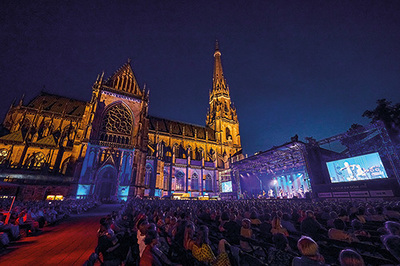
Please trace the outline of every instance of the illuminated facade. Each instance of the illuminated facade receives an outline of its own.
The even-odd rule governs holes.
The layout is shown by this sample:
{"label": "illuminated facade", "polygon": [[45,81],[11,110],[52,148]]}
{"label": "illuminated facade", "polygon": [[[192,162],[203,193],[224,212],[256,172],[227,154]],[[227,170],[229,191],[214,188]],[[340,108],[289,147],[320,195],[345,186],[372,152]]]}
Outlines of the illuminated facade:
{"label": "illuminated facade", "polygon": [[4,184],[17,183],[25,199],[40,199],[49,194],[75,195],[79,198],[90,197],[117,199],[125,199],[129,196],[136,195],[160,196],[178,192],[198,195],[206,193],[215,194],[219,191],[219,172],[229,167],[229,158],[241,151],[239,128],[236,110],[230,100],[229,89],[222,71],[221,54],[217,46],[214,55],[213,89],[210,93],[210,107],[207,115],[206,126],[200,126],[154,117],[148,116],[148,92],[140,88],[134,74],[129,61],[107,79],[103,79],[104,73],[98,76],[92,88],[92,97],[89,103],[43,92],[25,106],[22,99],[17,105],[11,105],[4,121],[0,139],[0,176]]}
{"label": "illuminated facade", "polygon": [[209,97],[209,108],[206,119],[206,126],[200,126],[154,117],[149,117],[149,140],[145,179],[145,194],[160,196],[185,193],[193,197],[206,194],[215,195],[220,192],[220,173],[225,169],[229,168],[229,158],[241,152],[241,146],[239,130],[239,124],[235,108],[230,99],[229,88],[223,73],[220,50],[217,42],[214,57],[213,85]]}

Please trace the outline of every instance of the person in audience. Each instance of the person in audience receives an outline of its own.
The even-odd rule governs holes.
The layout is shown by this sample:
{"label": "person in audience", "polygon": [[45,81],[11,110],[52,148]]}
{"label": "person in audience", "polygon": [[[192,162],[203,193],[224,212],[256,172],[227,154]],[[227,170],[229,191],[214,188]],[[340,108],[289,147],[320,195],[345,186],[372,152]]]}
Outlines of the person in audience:
{"label": "person in audience", "polygon": [[224,224],[224,231],[226,238],[229,243],[235,244],[239,244],[239,238],[241,226],[236,222],[236,216],[233,212],[232,214],[231,212],[229,221]]}
{"label": "person in audience", "polygon": [[339,257],[339,261],[341,266],[365,266],[364,260],[363,259],[360,254],[359,254],[355,251],[351,249],[346,249],[341,251]]}
{"label": "person in audience", "polygon": [[113,234],[112,230],[110,228],[106,218],[100,218],[100,227],[98,231],[98,243],[95,249],[95,253],[99,255],[101,254],[103,258],[103,265],[117,265],[121,262],[119,257],[118,250],[119,245],[120,245]]}
{"label": "person in audience", "polygon": [[290,214],[286,213],[284,213],[282,217],[281,223],[282,227],[284,227],[288,232],[297,234],[298,232],[294,225],[291,221],[291,219]]}
{"label": "person in audience", "polygon": [[[242,226],[240,230],[240,236],[244,238],[251,239],[253,238],[253,231],[251,228],[251,222],[248,218],[244,218],[242,221]],[[246,252],[250,252],[253,250],[251,246],[248,241],[240,240],[240,246],[242,250]]]}
{"label": "person in audience", "polygon": [[385,227],[388,233],[394,235],[400,235],[400,223],[392,221],[389,221],[385,222]]}
{"label": "person in audience", "polygon": [[396,258],[399,263],[400,261],[400,236],[396,235],[388,235],[383,238],[383,241],[382,241],[386,249]]}
{"label": "person in audience", "polygon": [[250,215],[251,224],[253,225],[257,225],[257,226],[261,224],[261,220],[258,217],[258,215],[256,211],[252,211]]}
{"label": "person in audience", "polygon": [[144,239],[145,247],[145,249],[142,254],[140,258],[140,262],[139,265],[142,266],[161,266],[163,265],[160,259],[154,250],[156,246],[158,243],[158,236],[157,231],[153,230],[148,230]]}
{"label": "person in audience", "polygon": [[149,224],[146,216],[143,216],[142,218],[138,220],[137,225],[137,233],[136,231],[137,242],[139,250],[139,257],[141,257],[146,247],[146,245],[144,241],[148,230]]}
{"label": "person in audience", "polygon": [[344,222],[340,219],[335,219],[334,222],[334,228],[329,229],[328,234],[329,238],[332,239],[341,241],[345,241],[350,243],[353,242],[358,241],[356,237],[352,235],[345,231],[345,226]]}
{"label": "person in audience", "polygon": [[363,207],[359,207],[356,213],[355,213],[351,215],[352,217],[350,218],[355,219],[357,219],[363,224],[367,223],[366,222],[365,212],[365,208]]}
{"label": "person in audience", "polygon": [[302,236],[298,241],[297,245],[298,249],[302,255],[301,257],[295,257],[293,260],[292,265],[295,266],[305,266],[322,265],[326,265],[324,257],[319,253],[319,248],[317,243],[311,238],[306,236]]}
{"label": "person in audience", "polygon": [[273,238],[274,247],[269,248],[268,253],[268,265],[274,266],[287,265],[291,265],[291,263],[294,257],[294,255],[291,250],[287,239],[285,235],[280,233],[278,233],[273,235],[272,240]]}
{"label": "person in audience", "polygon": [[279,233],[286,235],[284,236],[289,236],[289,234],[287,230],[281,224],[281,219],[277,216],[275,216],[272,221],[271,223],[272,227],[271,231],[272,235]]}
{"label": "person in audience", "polygon": [[363,225],[359,220],[355,219],[351,221],[352,230],[352,234],[356,237],[360,236],[362,237],[366,237],[370,238],[371,237],[370,233],[362,229],[363,227]]}
{"label": "person in audience", "polygon": [[218,255],[216,258],[210,246],[209,234],[209,230],[207,226],[203,225],[199,227],[199,229],[196,235],[196,240],[192,247],[192,254],[198,261],[210,264],[210,265],[227,266],[231,266],[228,255],[224,246],[230,244],[224,239],[220,239],[218,246]]}
{"label": "person in audience", "polygon": [[186,225],[184,235],[183,245],[186,250],[191,250],[192,248],[195,231],[195,227],[193,223],[192,222],[188,222]]}
{"label": "person in audience", "polygon": [[348,223],[350,220],[349,216],[347,212],[344,208],[341,208],[338,215],[338,218],[342,220],[343,222]]}
{"label": "person in audience", "polygon": [[327,221],[327,226],[328,228],[332,228],[334,227],[334,223],[333,223],[335,219],[339,218],[337,213],[335,211],[331,211],[329,214],[330,218]]}
{"label": "person in audience", "polygon": [[384,211],[384,215],[390,219],[397,220],[395,221],[400,221],[400,212],[390,205],[388,205],[387,207],[386,205],[386,210]]}
{"label": "person in audience", "polygon": [[326,229],[315,219],[314,212],[310,210],[306,211],[306,217],[301,223],[301,232],[309,236],[314,239],[320,240],[326,232]]}

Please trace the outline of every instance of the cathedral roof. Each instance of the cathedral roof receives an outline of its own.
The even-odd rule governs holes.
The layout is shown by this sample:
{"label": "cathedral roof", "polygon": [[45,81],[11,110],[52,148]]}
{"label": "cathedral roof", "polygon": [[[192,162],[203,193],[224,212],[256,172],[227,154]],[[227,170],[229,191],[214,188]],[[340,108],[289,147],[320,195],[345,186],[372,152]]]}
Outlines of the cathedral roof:
{"label": "cathedral roof", "polygon": [[53,135],[49,135],[49,136],[43,138],[36,141],[35,144],[40,145],[55,147],[56,146],[56,142]]}
{"label": "cathedral roof", "polygon": [[206,131],[208,136],[208,140],[212,141],[216,141],[215,135],[215,131],[208,127],[190,124],[188,123],[180,122],[162,118],[150,116],[149,119],[150,125],[149,129],[152,131],[157,131],[167,133],[171,133],[175,135],[180,135],[188,137],[194,137],[197,131],[197,138],[206,140]]}
{"label": "cathedral roof", "polygon": [[38,109],[42,109],[43,111],[47,111],[55,113],[65,113],[66,115],[77,116],[81,116],[84,114],[86,103],[85,101],[78,100],[45,92],[42,92],[30,102],[28,103],[27,107]]}
{"label": "cathedral roof", "polygon": [[144,92],[140,90],[139,86],[133,71],[130,58],[126,63],[119,68],[116,72],[105,81],[105,85],[111,90],[118,92],[122,92],[122,93],[141,98]]}
{"label": "cathedral roof", "polygon": [[7,141],[18,142],[22,142],[24,141],[23,137],[22,132],[21,130],[17,131],[16,131],[1,137],[0,140]]}

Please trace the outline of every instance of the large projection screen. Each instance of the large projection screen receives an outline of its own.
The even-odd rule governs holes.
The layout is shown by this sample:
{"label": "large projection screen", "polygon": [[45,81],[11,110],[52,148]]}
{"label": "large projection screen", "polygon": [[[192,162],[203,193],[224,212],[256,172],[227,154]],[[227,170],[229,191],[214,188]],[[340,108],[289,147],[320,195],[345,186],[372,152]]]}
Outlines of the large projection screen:
{"label": "large projection screen", "polygon": [[380,158],[379,153],[373,153],[369,154],[328,162],[326,163],[330,177],[331,183],[346,182],[350,182],[355,181],[377,179],[384,178],[388,178],[387,174]]}
{"label": "large projection screen", "polygon": [[222,192],[224,193],[228,192],[232,192],[232,182],[230,181],[226,182],[222,182]]}

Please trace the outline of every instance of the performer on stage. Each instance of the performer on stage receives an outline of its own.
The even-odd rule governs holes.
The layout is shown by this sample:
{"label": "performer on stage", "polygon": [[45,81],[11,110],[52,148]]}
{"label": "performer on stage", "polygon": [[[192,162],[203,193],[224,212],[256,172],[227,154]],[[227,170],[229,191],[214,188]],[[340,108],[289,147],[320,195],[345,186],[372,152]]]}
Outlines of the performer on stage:
{"label": "performer on stage", "polygon": [[304,191],[303,186],[302,184],[298,190],[298,192],[301,198],[304,198]]}
{"label": "performer on stage", "polygon": [[270,198],[274,198],[274,192],[272,188],[270,188],[268,192],[269,199]]}

